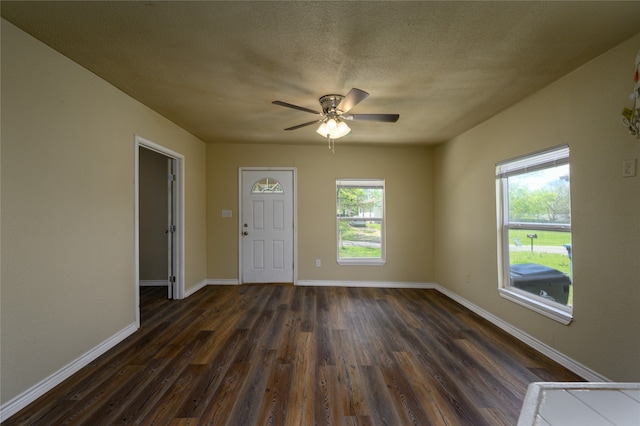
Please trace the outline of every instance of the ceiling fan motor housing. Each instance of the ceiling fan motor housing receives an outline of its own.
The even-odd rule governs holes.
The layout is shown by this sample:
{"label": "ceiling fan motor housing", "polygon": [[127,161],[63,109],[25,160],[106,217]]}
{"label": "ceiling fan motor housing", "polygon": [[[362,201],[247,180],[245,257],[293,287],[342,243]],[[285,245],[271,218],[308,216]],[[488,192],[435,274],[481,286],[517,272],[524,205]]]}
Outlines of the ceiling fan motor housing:
{"label": "ceiling fan motor housing", "polygon": [[[289,131],[320,123],[321,124],[317,131],[323,136],[330,134],[334,139],[344,136],[350,132],[350,128],[346,125],[345,120],[375,121],[384,122],[395,122],[399,119],[399,114],[350,114],[349,111],[370,95],[366,92],[356,88],[352,88],[346,96],[335,94],[331,94],[325,95],[319,98],[319,102],[322,108],[322,113],[308,108],[281,101],[273,101],[272,103],[279,106],[290,108],[313,114],[321,117],[312,121],[283,129]],[[333,129],[339,129],[335,133]],[[324,128],[329,126],[329,130]]]}
{"label": "ceiling fan motor housing", "polygon": [[319,98],[319,101],[323,111],[324,115],[334,116],[342,114],[343,111],[337,110],[337,106],[341,103],[345,96],[333,94],[328,94],[330,95],[325,95]]}

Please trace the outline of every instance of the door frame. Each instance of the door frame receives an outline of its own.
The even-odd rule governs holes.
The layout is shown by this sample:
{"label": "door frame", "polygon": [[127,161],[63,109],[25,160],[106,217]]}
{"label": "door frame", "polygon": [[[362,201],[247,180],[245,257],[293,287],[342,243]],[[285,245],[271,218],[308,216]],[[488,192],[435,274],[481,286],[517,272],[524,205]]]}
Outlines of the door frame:
{"label": "door frame", "polygon": [[135,316],[137,327],[140,328],[140,299],[139,295],[140,283],[140,265],[139,261],[140,245],[139,190],[140,192],[139,148],[143,148],[152,150],[175,160],[175,178],[177,182],[174,188],[174,209],[176,230],[174,234],[174,244],[173,269],[175,276],[173,299],[184,299],[184,266],[185,262],[184,249],[185,224],[184,219],[184,156],[163,146],[134,134],[134,280],[135,302]]}
{"label": "door frame", "polygon": [[243,258],[242,254],[243,250],[242,226],[243,210],[243,171],[291,171],[293,180],[293,244],[293,284],[297,286],[298,278],[298,251],[297,201],[297,169],[294,167],[239,167],[238,172],[238,240],[238,283],[243,285]]}

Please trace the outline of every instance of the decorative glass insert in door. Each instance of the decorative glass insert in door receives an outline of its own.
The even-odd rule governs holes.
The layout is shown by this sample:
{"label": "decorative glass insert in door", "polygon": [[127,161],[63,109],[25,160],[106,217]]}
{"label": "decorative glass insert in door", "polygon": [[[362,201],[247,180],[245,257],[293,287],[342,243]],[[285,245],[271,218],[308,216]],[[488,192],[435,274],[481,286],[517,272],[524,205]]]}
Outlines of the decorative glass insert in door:
{"label": "decorative glass insert in door", "polygon": [[265,177],[256,182],[253,186],[251,192],[254,194],[280,193],[283,193],[283,189],[281,184],[277,180],[273,178]]}

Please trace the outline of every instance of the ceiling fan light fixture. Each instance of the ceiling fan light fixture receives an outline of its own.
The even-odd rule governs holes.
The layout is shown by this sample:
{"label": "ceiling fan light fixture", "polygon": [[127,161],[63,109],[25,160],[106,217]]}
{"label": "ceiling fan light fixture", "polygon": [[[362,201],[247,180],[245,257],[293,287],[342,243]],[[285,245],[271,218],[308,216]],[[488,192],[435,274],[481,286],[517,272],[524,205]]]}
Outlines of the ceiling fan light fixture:
{"label": "ceiling fan light fixture", "polygon": [[316,131],[319,135],[326,138],[328,136],[327,127],[326,123],[323,122]]}
{"label": "ceiling fan light fixture", "polygon": [[348,135],[351,131],[349,127],[344,121],[340,121],[337,126],[337,127],[333,133],[332,132],[332,137],[335,139],[341,138]]}
{"label": "ceiling fan light fixture", "polygon": [[338,139],[347,135],[352,131],[345,122],[341,120],[331,118],[323,122],[316,131],[316,132],[323,137],[328,137],[332,139]]}

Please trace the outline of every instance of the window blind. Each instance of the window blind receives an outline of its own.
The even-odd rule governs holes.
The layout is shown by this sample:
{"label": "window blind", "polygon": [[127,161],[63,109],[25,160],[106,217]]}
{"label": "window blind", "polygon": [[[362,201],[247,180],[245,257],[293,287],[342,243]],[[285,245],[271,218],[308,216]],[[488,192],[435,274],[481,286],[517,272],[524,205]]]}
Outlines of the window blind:
{"label": "window blind", "polygon": [[505,161],[496,164],[496,178],[502,178],[530,172],[569,163],[569,145],[561,146]]}
{"label": "window blind", "polygon": [[384,179],[363,179],[359,180],[353,179],[337,179],[336,184],[337,188],[362,188],[364,187],[369,188],[373,188],[384,189]]}

